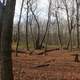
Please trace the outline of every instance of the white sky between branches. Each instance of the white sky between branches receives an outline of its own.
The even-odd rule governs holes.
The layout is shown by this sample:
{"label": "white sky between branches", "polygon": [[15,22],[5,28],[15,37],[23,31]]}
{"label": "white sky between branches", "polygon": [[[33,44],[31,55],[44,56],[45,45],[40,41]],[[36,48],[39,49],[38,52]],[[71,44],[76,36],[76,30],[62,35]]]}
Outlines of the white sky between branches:
{"label": "white sky between branches", "polygon": [[[40,16],[42,17],[46,17],[47,13],[48,4],[48,0],[38,0],[38,7],[40,11]],[[16,4],[15,13],[14,21],[18,20],[20,12],[20,11],[22,0],[16,0]],[[24,13],[23,16],[24,18]]]}

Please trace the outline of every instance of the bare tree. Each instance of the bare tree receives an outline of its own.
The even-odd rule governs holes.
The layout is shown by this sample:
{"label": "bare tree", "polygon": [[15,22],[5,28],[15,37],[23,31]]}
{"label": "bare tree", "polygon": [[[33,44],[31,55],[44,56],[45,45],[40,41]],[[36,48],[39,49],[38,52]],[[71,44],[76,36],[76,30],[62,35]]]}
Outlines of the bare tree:
{"label": "bare tree", "polygon": [[56,10],[55,14],[57,23],[58,31],[58,35],[60,46],[61,50],[62,48],[62,44],[60,32],[60,26],[58,18],[58,12]]}
{"label": "bare tree", "polygon": [[32,9],[32,7],[30,7],[30,9],[36,21],[38,28],[37,37],[35,47],[36,49],[40,49],[40,25],[34,12]]}
{"label": "bare tree", "polygon": [[80,41],[79,40],[79,6],[80,6],[78,1],[80,0],[76,0],[76,11],[77,9],[76,13],[77,12],[76,16],[77,24],[77,48],[79,48]]}
{"label": "bare tree", "polygon": [[45,39],[49,26],[51,14],[51,12],[52,0],[49,0],[49,4],[48,13],[48,17],[46,29],[45,33],[42,40],[40,44],[40,48],[42,48],[43,43]]}
{"label": "bare tree", "polygon": [[20,25],[22,13],[23,8],[24,0],[22,0],[22,3],[20,13],[18,24],[18,28],[17,37],[17,41],[16,52],[16,56],[18,56],[17,52],[18,50],[20,38]]}
{"label": "bare tree", "polygon": [[[73,29],[72,25],[70,25],[70,16],[69,16],[69,8],[68,8],[67,0],[64,0],[64,1],[62,0],[65,7],[65,10],[66,10],[66,15],[67,15],[67,23],[69,23],[67,24],[68,25],[68,31],[69,31],[69,40],[67,45],[67,50],[69,48],[69,44],[71,44],[71,48],[70,49],[72,50],[72,39],[71,38],[72,29]],[[71,23],[72,24],[72,23]]]}
{"label": "bare tree", "polygon": [[33,15],[31,15],[30,24],[30,29],[32,38],[31,39],[33,43],[34,49],[35,47],[35,38],[34,38],[32,26],[33,24],[32,25],[33,19]]}
{"label": "bare tree", "polygon": [[29,19],[29,9],[30,5],[29,7],[30,3],[31,0],[27,0],[27,7],[26,20],[26,46],[27,50],[29,50],[28,37],[28,29],[29,25],[28,27]]}

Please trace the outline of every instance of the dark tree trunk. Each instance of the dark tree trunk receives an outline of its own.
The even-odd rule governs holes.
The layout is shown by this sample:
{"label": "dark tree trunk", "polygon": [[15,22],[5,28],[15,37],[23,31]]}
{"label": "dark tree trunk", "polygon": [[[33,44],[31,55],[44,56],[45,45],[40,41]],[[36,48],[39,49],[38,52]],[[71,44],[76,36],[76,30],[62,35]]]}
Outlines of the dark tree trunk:
{"label": "dark tree trunk", "polygon": [[76,17],[77,23],[77,48],[79,48],[80,47],[79,44],[80,44],[79,39],[79,5],[77,0],[76,1],[77,13]]}
{"label": "dark tree trunk", "polygon": [[27,50],[29,50],[28,39],[28,26],[29,14],[29,1],[27,1],[27,7],[26,20],[26,46]]}
{"label": "dark tree trunk", "polygon": [[[3,3],[0,2],[1,6],[0,4],[0,66],[1,64],[1,38],[2,26],[3,17],[4,9],[5,8],[4,5],[5,0],[3,0]],[[1,80],[1,65],[0,67],[0,80]]]}
{"label": "dark tree trunk", "polygon": [[16,0],[7,0],[6,5],[4,12],[3,21],[2,28],[1,41],[1,61],[2,59],[1,68],[2,66],[1,73],[1,80],[13,80],[12,64],[11,51],[12,36],[13,24],[13,19],[14,15],[15,5]]}

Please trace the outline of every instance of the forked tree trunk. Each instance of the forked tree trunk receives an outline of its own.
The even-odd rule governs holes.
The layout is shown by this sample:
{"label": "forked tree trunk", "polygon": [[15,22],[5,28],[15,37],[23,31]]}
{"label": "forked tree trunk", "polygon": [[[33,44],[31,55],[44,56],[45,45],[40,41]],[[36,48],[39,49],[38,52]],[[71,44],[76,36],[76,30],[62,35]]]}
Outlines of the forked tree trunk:
{"label": "forked tree trunk", "polygon": [[32,13],[32,14],[34,17],[36,21],[38,28],[37,38],[35,44],[35,49],[40,49],[40,25],[35,14],[34,13],[33,9],[32,11],[32,6],[30,9]]}
{"label": "forked tree trunk", "polygon": [[70,50],[72,50],[72,36],[71,38],[72,29],[70,25],[69,13],[68,6],[66,0],[63,0],[63,3],[66,9],[67,21],[68,29],[69,35],[69,39],[67,45],[67,50],[69,47],[70,44]]}

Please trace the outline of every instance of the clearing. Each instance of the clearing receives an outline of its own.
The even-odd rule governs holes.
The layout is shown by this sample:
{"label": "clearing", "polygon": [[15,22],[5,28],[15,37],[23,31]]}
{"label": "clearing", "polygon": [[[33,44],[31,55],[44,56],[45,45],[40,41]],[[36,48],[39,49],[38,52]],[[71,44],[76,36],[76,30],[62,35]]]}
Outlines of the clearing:
{"label": "clearing", "polygon": [[55,51],[47,52],[48,55],[44,56],[45,55],[37,55],[35,54],[31,55],[27,54],[19,53],[19,56],[17,57],[15,57],[15,53],[13,53],[13,66],[14,76],[15,80],[80,80],[80,62],[74,62],[74,56],[71,56],[72,54],[79,53],[80,51],[72,51],[72,52],[64,50],[63,51],[57,50]]}

